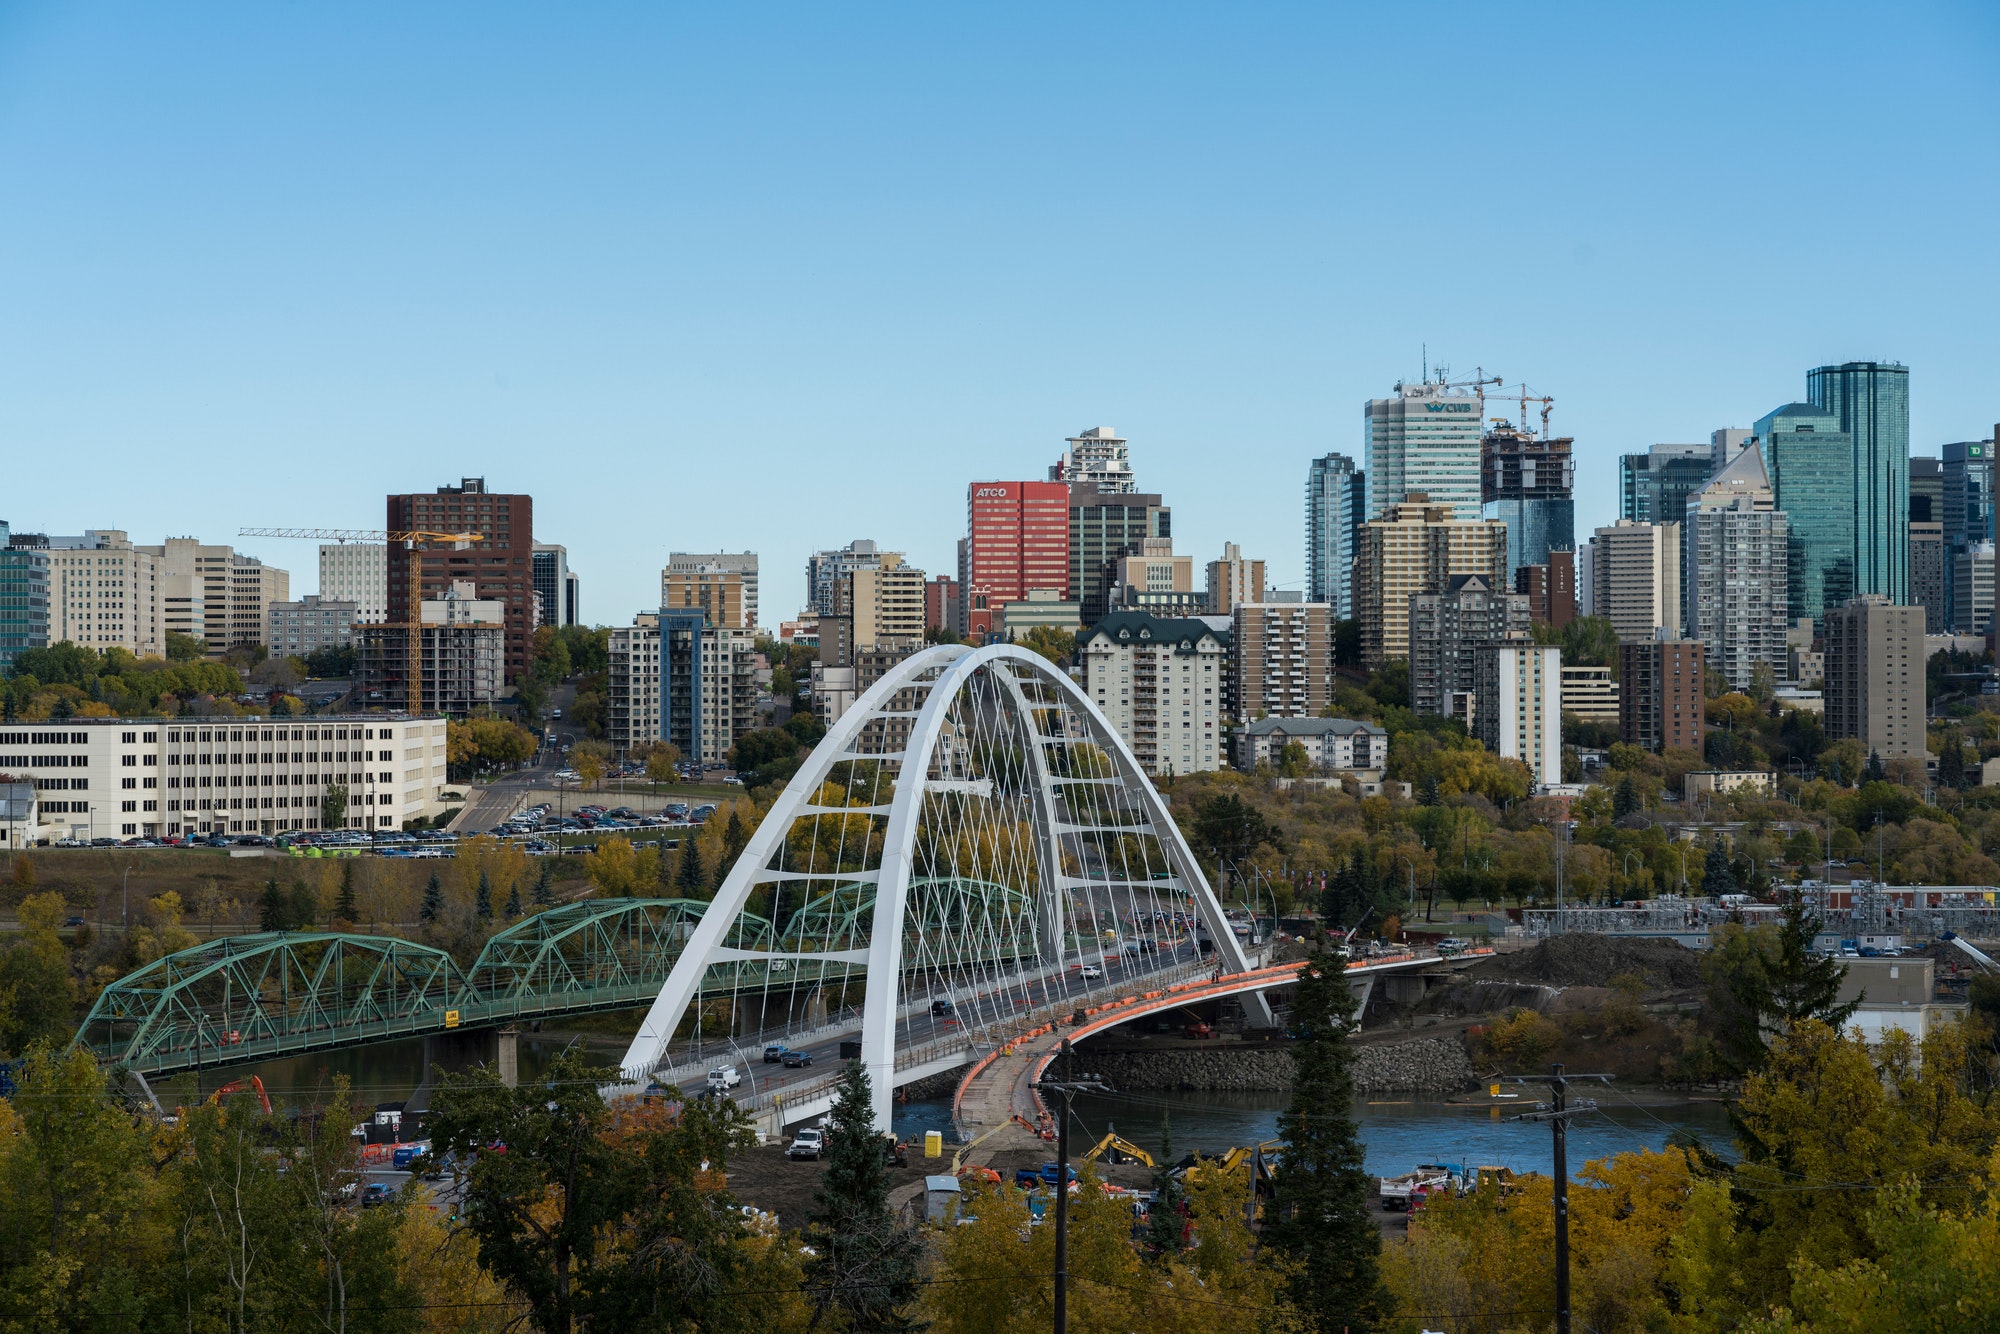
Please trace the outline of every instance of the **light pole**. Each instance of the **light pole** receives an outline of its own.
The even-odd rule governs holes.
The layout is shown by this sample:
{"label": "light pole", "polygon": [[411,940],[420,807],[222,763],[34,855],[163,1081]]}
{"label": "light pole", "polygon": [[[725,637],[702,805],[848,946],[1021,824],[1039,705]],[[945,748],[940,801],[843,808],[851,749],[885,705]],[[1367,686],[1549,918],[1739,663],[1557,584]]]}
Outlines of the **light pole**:
{"label": "light pole", "polygon": [[121,879],[121,928],[124,934],[129,938],[129,873],[132,868],[129,864],[124,869]]}

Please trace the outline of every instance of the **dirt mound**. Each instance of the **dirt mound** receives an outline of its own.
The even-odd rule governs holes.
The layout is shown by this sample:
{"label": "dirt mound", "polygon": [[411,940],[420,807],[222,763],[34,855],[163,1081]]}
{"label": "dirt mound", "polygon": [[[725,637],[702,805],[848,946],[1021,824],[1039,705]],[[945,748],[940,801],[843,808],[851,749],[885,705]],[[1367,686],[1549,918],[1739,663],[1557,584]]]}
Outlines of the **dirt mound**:
{"label": "dirt mound", "polygon": [[1538,983],[1546,985],[1603,987],[1622,974],[1634,974],[1651,988],[1677,990],[1700,986],[1701,966],[1698,954],[1671,940],[1576,933],[1548,938],[1532,949],[1494,957],[1468,971],[1475,977]]}

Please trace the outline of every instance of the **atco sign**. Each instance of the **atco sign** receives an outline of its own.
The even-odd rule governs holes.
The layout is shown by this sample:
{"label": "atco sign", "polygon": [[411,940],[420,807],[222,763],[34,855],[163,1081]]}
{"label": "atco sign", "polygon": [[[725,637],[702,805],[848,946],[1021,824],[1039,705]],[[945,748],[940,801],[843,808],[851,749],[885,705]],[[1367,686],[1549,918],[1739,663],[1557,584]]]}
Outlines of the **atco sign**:
{"label": "atco sign", "polygon": [[1000,486],[984,486],[976,487],[973,492],[974,498],[1009,498],[1012,490],[1005,485]]}

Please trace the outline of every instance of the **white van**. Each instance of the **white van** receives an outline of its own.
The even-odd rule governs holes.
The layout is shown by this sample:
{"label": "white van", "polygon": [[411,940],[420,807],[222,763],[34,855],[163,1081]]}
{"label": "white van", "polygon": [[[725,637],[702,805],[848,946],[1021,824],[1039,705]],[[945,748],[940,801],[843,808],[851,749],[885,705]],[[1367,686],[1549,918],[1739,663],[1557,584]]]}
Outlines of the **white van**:
{"label": "white van", "polygon": [[711,1091],[725,1092],[736,1087],[742,1083],[742,1074],[732,1065],[717,1068],[708,1072],[706,1079],[707,1086]]}

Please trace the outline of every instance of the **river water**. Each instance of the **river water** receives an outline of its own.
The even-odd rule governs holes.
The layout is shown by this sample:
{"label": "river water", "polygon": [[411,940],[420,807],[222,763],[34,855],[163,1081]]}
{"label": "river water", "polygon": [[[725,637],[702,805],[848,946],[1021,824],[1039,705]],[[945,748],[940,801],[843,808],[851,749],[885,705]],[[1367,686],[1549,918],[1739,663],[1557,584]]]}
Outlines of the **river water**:
{"label": "river water", "polygon": [[[1514,1120],[1514,1109],[1457,1108],[1436,1100],[1380,1095],[1356,1098],[1354,1108],[1370,1174],[1394,1175],[1426,1161],[1505,1166],[1519,1172],[1552,1170],[1552,1140],[1548,1124]],[[1156,1154],[1169,1131],[1176,1158],[1191,1150],[1215,1153],[1272,1139],[1285,1093],[1128,1092],[1077,1096],[1072,1131],[1073,1152],[1080,1153],[1110,1130]],[[1720,1102],[1661,1102],[1628,1096],[1614,1087],[1573,1087],[1572,1096],[1597,1099],[1601,1110],[1577,1118],[1570,1131],[1569,1160],[1573,1171],[1589,1160],[1641,1149],[1658,1149],[1677,1131],[1732,1157],[1726,1113]],[[231,1078],[259,1075],[276,1106],[310,1103],[335,1074],[346,1074],[355,1096],[366,1106],[409,1098],[422,1074],[422,1040],[406,1040],[229,1069]],[[949,1099],[897,1104],[892,1121],[899,1138],[915,1140],[933,1128],[951,1136]],[[518,1043],[521,1076],[531,1080],[543,1072],[567,1043],[523,1033]],[[587,1049],[596,1061],[613,1066],[624,1053],[625,1041],[607,1037]],[[221,1081],[212,1074],[202,1081],[205,1092]]]}

